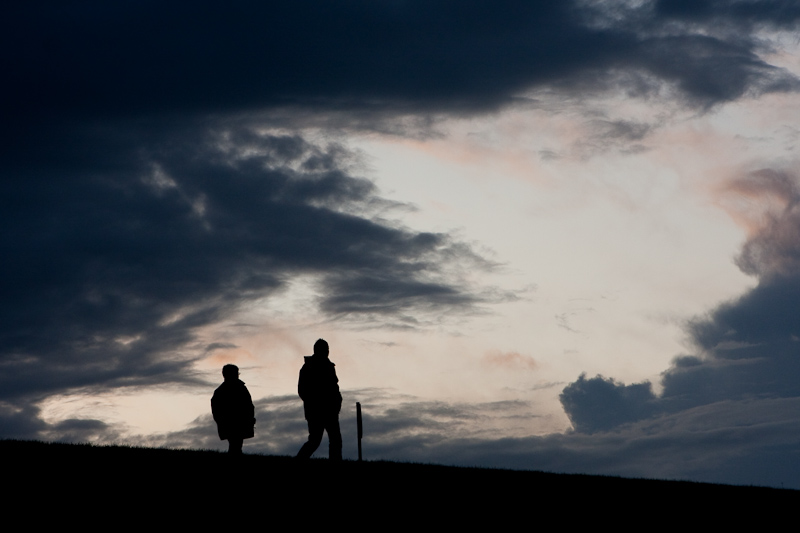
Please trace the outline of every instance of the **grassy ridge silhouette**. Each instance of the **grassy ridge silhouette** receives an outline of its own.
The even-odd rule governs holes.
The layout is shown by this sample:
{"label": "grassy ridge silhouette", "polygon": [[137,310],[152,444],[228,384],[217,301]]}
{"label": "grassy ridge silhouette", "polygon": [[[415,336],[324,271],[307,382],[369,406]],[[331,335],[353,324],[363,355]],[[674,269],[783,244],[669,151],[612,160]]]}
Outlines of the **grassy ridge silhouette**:
{"label": "grassy ridge silhouette", "polygon": [[0,440],[0,452],[13,473],[6,477],[6,508],[12,512],[36,505],[37,518],[56,526],[76,520],[110,521],[106,527],[203,529],[229,528],[246,529],[304,529],[339,525],[356,530],[444,527],[519,527],[519,521],[559,520],[597,526],[601,517],[648,516],[648,520],[669,521],[698,520],[693,514],[720,505],[713,524],[736,523],[746,512],[772,518],[794,510],[800,491],[688,482],[639,479],[375,461],[331,463],[324,459],[298,463],[292,457],[253,455],[234,457],[216,451],[186,450]]}

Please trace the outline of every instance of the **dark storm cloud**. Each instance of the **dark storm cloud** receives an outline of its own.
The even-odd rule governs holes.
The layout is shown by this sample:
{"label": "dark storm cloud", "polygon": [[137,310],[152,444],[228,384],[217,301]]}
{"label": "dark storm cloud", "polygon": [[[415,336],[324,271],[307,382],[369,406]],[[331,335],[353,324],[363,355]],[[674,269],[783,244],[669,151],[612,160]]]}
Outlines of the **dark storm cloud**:
{"label": "dark storm cloud", "polygon": [[599,376],[588,380],[583,376],[565,388],[561,396],[561,402],[576,431],[587,433],[612,430],[629,423],[725,401],[742,401],[752,398],[800,398],[800,385],[796,379],[800,372],[800,322],[797,311],[797,303],[800,299],[800,279],[795,278],[774,278],[759,285],[735,301],[721,305],[706,317],[690,322],[688,330],[698,349],[698,355],[676,357],[670,368],[663,373],[660,381],[663,391],[658,397],[654,395],[649,382],[627,385]]}
{"label": "dark storm cloud", "polygon": [[[649,382],[627,385],[599,376],[587,380],[584,375],[564,389],[560,400],[573,425],[575,439],[580,440],[579,434],[599,435],[609,446],[616,437],[628,447],[647,441],[672,446],[679,442],[697,456],[683,467],[684,476],[741,483],[761,479],[764,483],[800,486],[800,463],[797,459],[800,382],[796,379],[800,372],[800,276],[797,260],[800,255],[800,219],[797,214],[800,197],[797,177],[784,170],[762,169],[731,181],[726,190],[745,200],[740,214],[750,221],[751,234],[736,262],[744,271],[759,277],[758,284],[739,298],[722,304],[704,316],[690,321],[686,327],[697,353],[677,357],[661,377],[662,392],[656,397]],[[720,454],[711,459],[708,449]]]}
{"label": "dark storm cloud", "polygon": [[7,402],[0,402],[0,435],[4,438],[12,438],[32,440],[43,440],[67,442],[92,442],[109,444],[119,441],[120,433],[118,429],[100,420],[88,419],[68,419],[52,424],[42,421],[41,410],[32,404],[15,405]]}
{"label": "dark storm cloud", "polygon": [[[720,305],[705,316],[690,320],[686,329],[697,350],[696,355],[678,357],[662,377],[663,393],[657,401],[661,409],[673,409],[751,395],[770,394],[777,397],[800,396],[800,387],[795,383],[800,361],[796,356],[800,343],[800,315],[796,312],[800,294],[800,189],[797,177],[790,171],[766,168],[751,172],[730,181],[723,191],[735,215],[747,224],[750,234],[735,262],[742,271],[759,277],[758,285],[738,298]],[[652,392],[634,400],[627,392],[643,384],[626,386],[600,377],[589,380],[582,377],[564,390],[562,402],[568,410],[586,408],[601,409],[600,405],[591,403],[604,395],[609,400],[598,403],[609,406],[612,397],[629,399],[634,403],[652,403]],[[635,419],[647,415],[643,414],[622,418]],[[590,383],[597,387],[592,393]]]}
{"label": "dark storm cloud", "polygon": [[630,10],[613,3],[596,4],[591,8],[569,2],[507,0],[499,2],[428,1],[378,2],[234,2],[221,9],[217,3],[197,1],[187,10],[183,2],[144,2],[117,4],[95,1],[67,4],[48,2],[16,3],[5,15],[1,36],[8,106],[5,112],[7,141],[23,142],[30,124],[58,117],[128,117],[146,114],[220,112],[294,106],[333,111],[367,109],[409,114],[438,111],[464,113],[496,109],[528,90],[540,88],[590,92],[621,84],[630,94],[647,93],[665,82],[678,88],[688,100],[704,107],[752,93],[796,88],[796,79],[758,58],[758,47],[747,31],[718,35],[716,20],[703,27],[707,12],[730,20],[779,21],[789,27],[797,21],[796,7],[776,2],[713,2],[700,11],[675,2],[661,2]]}
{"label": "dark storm cloud", "polygon": [[795,0],[656,0],[655,5],[655,12],[661,16],[678,20],[698,22],[723,21],[740,25],[767,24],[778,27],[793,28],[800,19],[800,7]]}
{"label": "dark storm cloud", "polygon": [[466,312],[483,300],[440,265],[462,262],[464,268],[490,268],[490,264],[447,235],[414,232],[374,218],[394,204],[379,197],[373,183],[352,174],[355,155],[337,144],[317,145],[297,135],[260,135],[248,124],[206,121],[188,126],[144,121],[75,129],[65,148],[23,166],[13,153],[6,160],[21,164],[2,180],[2,243],[5,260],[0,267],[4,296],[0,305],[0,393],[5,400],[40,398],[59,391],[78,388],[140,386],[167,382],[200,383],[201,379],[190,371],[191,363],[215,347],[197,344],[196,329],[219,321],[243,303],[270,295],[286,286],[295,275],[309,274],[317,277],[323,312],[379,315],[388,321],[395,315],[459,308]]}
{"label": "dark storm cloud", "polygon": [[628,421],[637,420],[652,414],[655,397],[650,382],[627,386],[599,376],[588,380],[582,374],[578,380],[566,386],[560,396],[560,400],[574,427],[584,432],[591,433],[610,429]]}
{"label": "dark storm cloud", "polygon": [[0,402],[0,435],[6,438],[10,437],[22,439],[40,439],[47,428],[47,424],[40,419],[40,409],[30,404],[21,406],[17,406],[6,402]]}

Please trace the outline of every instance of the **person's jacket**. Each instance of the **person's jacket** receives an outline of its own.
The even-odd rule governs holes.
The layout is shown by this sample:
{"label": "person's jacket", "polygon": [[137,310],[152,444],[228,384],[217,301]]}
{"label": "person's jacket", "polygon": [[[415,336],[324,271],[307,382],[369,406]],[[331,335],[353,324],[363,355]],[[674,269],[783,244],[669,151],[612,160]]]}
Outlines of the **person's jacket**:
{"label": "person's jacket", "polygon": [[303,401],[306,420],[310,417],[337,414],[341,411],[342,398],[338,385],[338,378],[335,371],[335,365],[326,357],[312,356],[305,356],[305,362],[300,371],[298,386],[298,394]]}
{"label": "person's jacket", "polygon": [[212,414],[218,428],[218,433],[221,440],[232,438],[252,438],[254,434],[255,419],[254,414],[254,406],[250,395],[244,383],[240,379],[224,381],[216,390],[211,400]]}

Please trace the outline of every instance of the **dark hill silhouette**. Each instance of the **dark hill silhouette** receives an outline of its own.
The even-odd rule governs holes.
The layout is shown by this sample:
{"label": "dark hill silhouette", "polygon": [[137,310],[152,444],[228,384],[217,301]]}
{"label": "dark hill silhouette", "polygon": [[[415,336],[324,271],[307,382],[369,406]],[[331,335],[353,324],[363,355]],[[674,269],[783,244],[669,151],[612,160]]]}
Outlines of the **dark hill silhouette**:
{"label": "dark hill silhouette", "polygon": [[215,451],[205,451],[66,444],[0,440],[0,452],[6,464],[4,508],[6,517],[22,516],[28,524],[56,526],[84,522],[108,529],[202,528],[203,532],[229,527],[245,530],[298,530],[335,525],[356,530],[462,527],[525,527],[618,524],[673,523],[737,524],[748,516],[759,518],[762,527],[791,511],[800,500],[800,491],[673,481],[665,481],[387,462],[379,461],[330,463],[326,460],[296,461],[291,457],[252,455],[234,457]]}

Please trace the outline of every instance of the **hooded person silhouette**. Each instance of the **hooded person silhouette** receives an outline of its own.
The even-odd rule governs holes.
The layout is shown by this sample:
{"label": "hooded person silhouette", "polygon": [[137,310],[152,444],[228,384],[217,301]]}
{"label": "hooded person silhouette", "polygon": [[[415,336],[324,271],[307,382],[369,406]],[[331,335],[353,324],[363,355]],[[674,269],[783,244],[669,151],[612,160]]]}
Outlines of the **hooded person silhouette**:
{"label": "hooded person silhouette", "polygon": [[305,362],[299,373],[298,393],[304,404],[304,413],[308,424],[309,434],[307,442],[302,446],[297,455],[297,459],[308,459],[320,445],[324,431],[328,433],[329,445],[329,460],[342,460],[342,440],[338,417],[341,409],[342,399],[338,385],[338,378],[335,371],[335,365],[328,359],[329,353],[329,347],[326,341],[319,339],[314,345],[314,355],[305,357]]}
{"label": "hooded person silhouette", "polygon": [[229,441],[229,453],[237,455],[242,453],[243,440],[254,436],[254,428],[256,420],[254,416],[254,405],[244,382],[239,379],[239,367],[228,363],[222,370],[224,381],[215,391],[211,400],[212,414],[218,429],[219,439]]}

